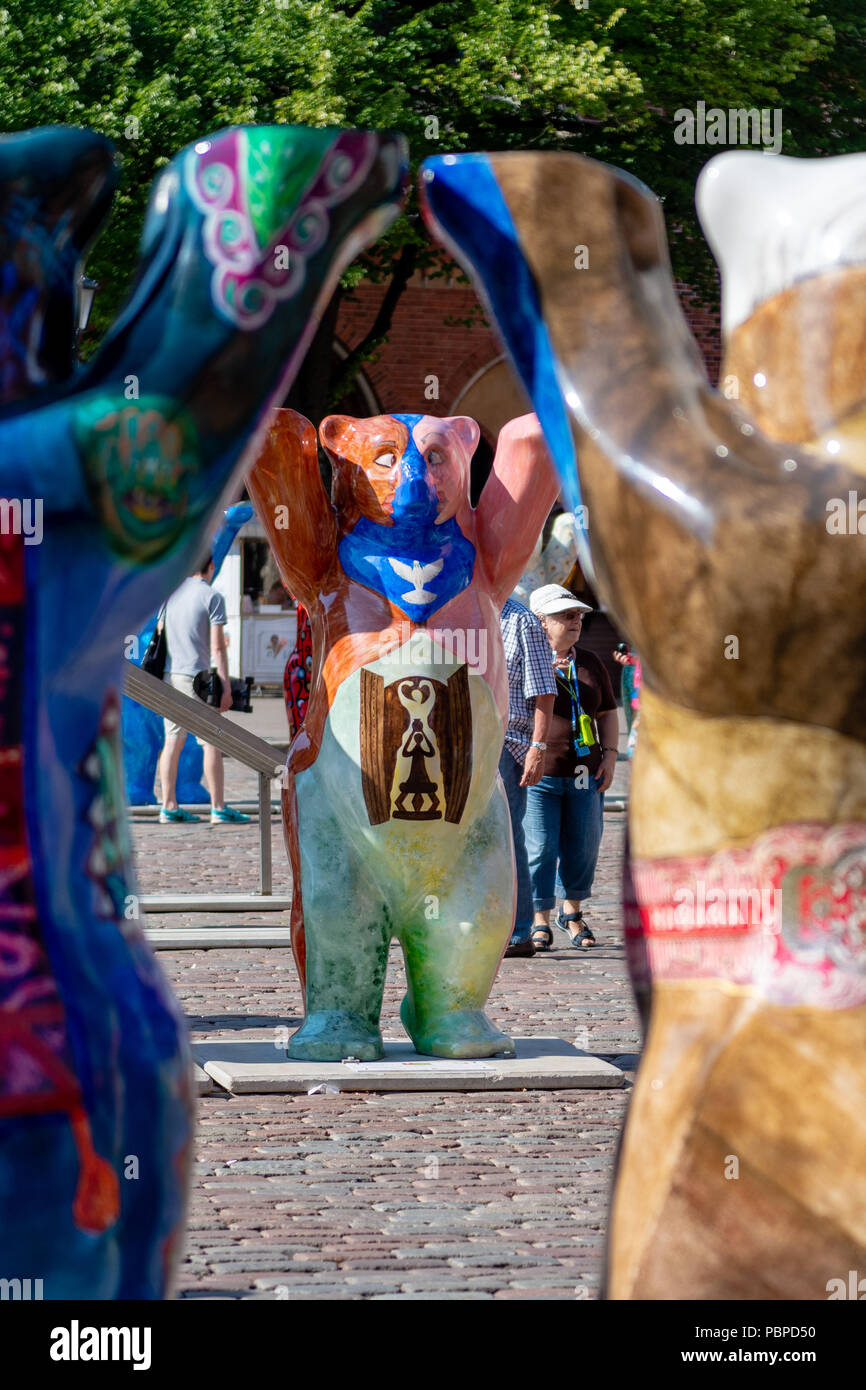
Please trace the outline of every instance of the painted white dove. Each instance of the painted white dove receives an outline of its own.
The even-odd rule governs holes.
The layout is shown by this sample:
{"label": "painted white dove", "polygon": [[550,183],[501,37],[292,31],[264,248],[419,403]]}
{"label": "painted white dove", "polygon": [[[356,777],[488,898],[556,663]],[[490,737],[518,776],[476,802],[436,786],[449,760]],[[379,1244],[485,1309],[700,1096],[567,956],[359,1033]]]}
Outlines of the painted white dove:
{"label": "painted white dove", "polygon": [[394,559],[390,558],[389,563],[396,574],[412,584],[413,588],[400,597],[405,601],[415,603],[427,603],[437,598],[435,593],[423,587],[425,583],[433,578],[442,570],[444,562],[442,558],[425,565],[416,560],[410,565]]}

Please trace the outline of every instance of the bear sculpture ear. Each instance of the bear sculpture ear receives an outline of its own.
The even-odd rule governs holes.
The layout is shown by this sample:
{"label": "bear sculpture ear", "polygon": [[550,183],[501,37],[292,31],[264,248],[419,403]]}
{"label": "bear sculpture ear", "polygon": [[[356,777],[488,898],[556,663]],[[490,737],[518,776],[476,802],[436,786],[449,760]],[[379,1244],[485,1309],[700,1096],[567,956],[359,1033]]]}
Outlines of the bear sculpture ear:
{"label": "bear sculpture ear", "polygon": [[345,450],[348,443],[355,431],[355,427],[360,423],[357,419],[344,415],[330,415],[323,420],[319,427],[319,438],[324,449],[332,456],[345,457]]}
{"label": "bear sculpture ear", "polygon": [[347,470],[345,464],[353,462],[351,456],[357,452],[351,447],[359,420],[345,415],[332,415],[325,418],[319,425],[319,440],[331,463],[331,500],[347,529],[351,529],[361,514],[347,471],[351,473],[351,467]]}
{"label": "bear sculpture ear", "polygon": [[446,417],[442,422],[449,430],[455,432],[463,445],[466,452],[467,460],[471,460],[479,441],[481,432],[478,423],[470,417],[460,416],[458,417]]}

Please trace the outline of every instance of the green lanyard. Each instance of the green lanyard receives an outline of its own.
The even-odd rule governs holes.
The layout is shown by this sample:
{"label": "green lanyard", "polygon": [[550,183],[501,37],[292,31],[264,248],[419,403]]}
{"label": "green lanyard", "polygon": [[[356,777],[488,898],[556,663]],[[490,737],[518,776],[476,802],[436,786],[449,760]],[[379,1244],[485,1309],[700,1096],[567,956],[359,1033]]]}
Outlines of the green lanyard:
{"label": "green lanyard", "polygon": [[569,662],[569,672],[567,680],[557,670],[556,675],[568,691],[571,701],[571,711],[572,733],[575,751],[578,757],[587,757],[596,740],[593,730],[591,717],[582,711],[579,693],[579,685],[573,655]]}

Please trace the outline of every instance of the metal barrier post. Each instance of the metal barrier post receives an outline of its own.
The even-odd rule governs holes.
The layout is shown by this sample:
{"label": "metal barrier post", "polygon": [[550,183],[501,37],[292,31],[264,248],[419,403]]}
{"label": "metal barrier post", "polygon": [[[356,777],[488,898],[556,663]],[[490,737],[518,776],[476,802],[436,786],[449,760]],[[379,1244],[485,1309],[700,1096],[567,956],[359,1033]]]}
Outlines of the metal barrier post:
{"label": "metal barrier post", "polygon": [[272,855],[271,834],[270,791],[269,778],[263,773],[259,773],[260,862],[260,891],[263,896],[270,896],[272,892]]}

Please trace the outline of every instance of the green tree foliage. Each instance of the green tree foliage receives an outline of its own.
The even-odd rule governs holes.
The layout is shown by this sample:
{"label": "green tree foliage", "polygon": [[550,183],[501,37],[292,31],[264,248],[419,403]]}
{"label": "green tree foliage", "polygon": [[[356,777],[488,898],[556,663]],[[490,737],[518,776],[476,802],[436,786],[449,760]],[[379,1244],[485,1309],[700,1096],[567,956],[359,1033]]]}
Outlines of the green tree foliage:
{"label": "green tree foliage", "polygon": [[862,151],[866,146],[866,9],[854,0],[822,0],[821,7],[833,31],[834,41],[813,64],[805,75],[801,75],[785,90],[783,102],[786,128],[785,153],[813,157]]}
{"label": "green tree foliage", "polygon": [[715,266],[700,232],[694,209],[694,185],[704,163],[720,151],[720,146],[677,144],[674,139],[676,111],[695,110],[699,101],[722,110],[781,108],[783,129],[787,114],[787,96],[795,86],[808,91],[812,85],[812,65],[834,52],[834,29],[823,16],[824,4],[806,0],[646,0],[621,5],[614,0],[591,0],[588,9],[574,12],[567,28],[572,35],[589,26],[600,43],[605,35],[617,57],[641,80],[641,109],[638,121],[630,125],[606,118],[594,132],[581,131],[571,147],[628,170],[648,184],[663,200],[675,271],[681,279],[698,287],[705,295],[715,283]]}
{"label": "green tree foliage", "polygon": [[[834,121],[844,132],[843,148],[858,148],[866,20],[851,16],[848,0],[640,0],[621,5],[608,0],[440,0],[405,4],[393,0],[58,0],[51,6],[28,0],[0,0],[0,131],[54,123],[85,124],[113,138],[123,159],[123,185],[113,219],[88,268],[105,286],[96,303],[97,327],[108,323],[129,280],[149,184],[160,165],[185,144],[228,123],[277,121],[388,127],[404,130],[410,140],[413,168],[428,154],[467,149],[565,148],[608,160],[636,173],[664,198],[678,274],[696,281],[709,270],[693,214],[694,178],[713,148],[675,144],[673,114],[700,101],[723,107],[783,107],[793,153],[829,152]],[[438,262],[422,229],[413,197],[406,215],[346,279],[392,277],[420,266],[435,274]]]}

